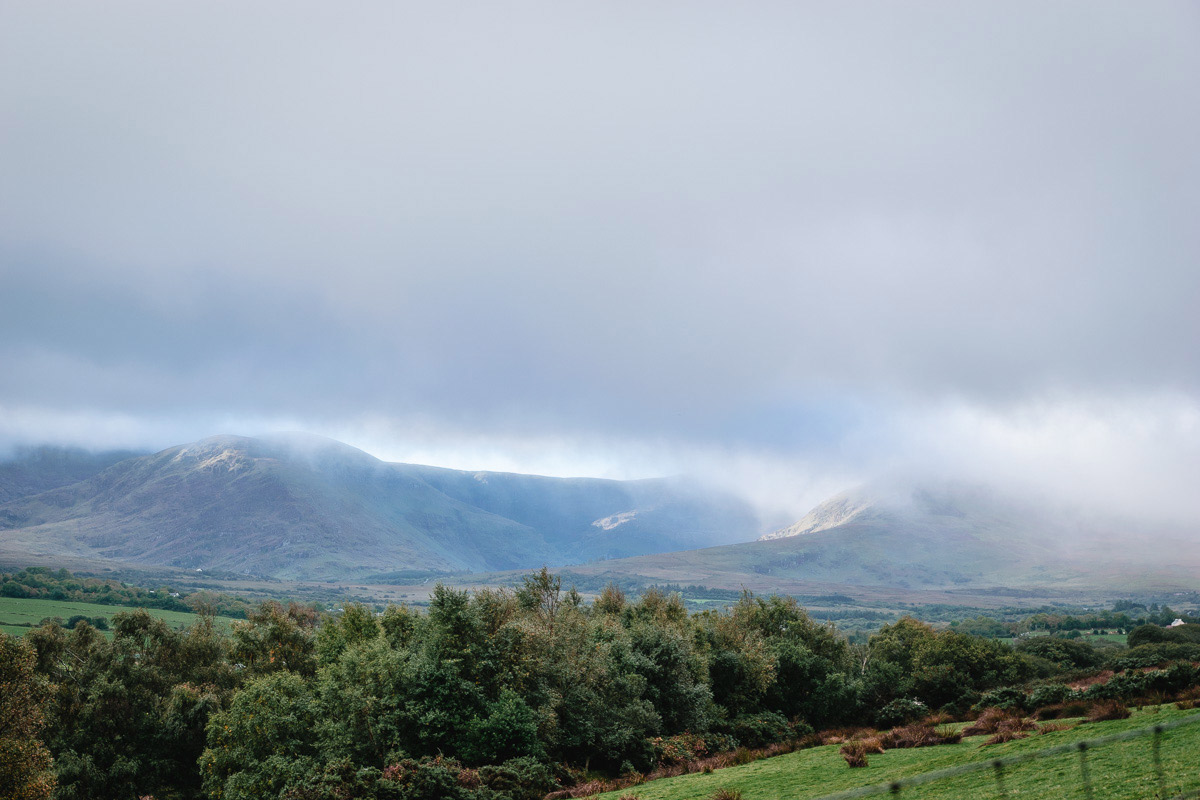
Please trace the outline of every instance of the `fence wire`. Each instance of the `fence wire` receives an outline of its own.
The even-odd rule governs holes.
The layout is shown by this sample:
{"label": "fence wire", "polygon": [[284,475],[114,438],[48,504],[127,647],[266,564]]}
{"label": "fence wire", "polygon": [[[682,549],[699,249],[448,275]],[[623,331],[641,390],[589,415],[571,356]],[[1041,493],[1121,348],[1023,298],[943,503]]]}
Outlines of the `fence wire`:
{"label": "fence wire", "polygon": [[880,784],[842,791],[822,796],[813,800],[850,800],[881,795],[901,795],[905,789],[988,770],[992,771],[996,798],[1010,798],[1008,787],[1012,767],[1026,763],[1074,753],[1078,757],[1079,783],[1087,800],[1093,800],[1095,793],[1088,755],[1097,748],[1144,737],[1151,737],[1151,759],[1157,791],[1152,797],[1162,800],[1190,800],[1200,797],[1200,788],[1168,796],[1166,776],[1163,767],[1161,754],[1163,735],[1173,729],[1200,722],[1200,713],[1143,728],[1120,732],[1088,740],[1063,744],[1032,752],[1016,754],[1001,758],[972,762]]}

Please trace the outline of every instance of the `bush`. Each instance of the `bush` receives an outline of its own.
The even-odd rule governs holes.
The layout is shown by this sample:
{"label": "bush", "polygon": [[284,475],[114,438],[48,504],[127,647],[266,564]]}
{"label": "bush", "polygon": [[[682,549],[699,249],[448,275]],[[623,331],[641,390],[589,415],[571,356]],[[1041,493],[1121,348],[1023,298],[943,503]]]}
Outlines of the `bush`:
{"label": "bush", "polygon": [[752,715],[744,715],[736,718],[729,724],[729,732],[743,747],[758,748],[793,738],[795,734],[793,728],[781,714],[767,711]]}
{"label": "bush", "polygon": [[1016,645],[1017,652],[1044,659],[1052,663],[1061,669],[1086,669],[1100,666],[1105,658],[1091,644],[1072,639],[1046,636],[1039,636],[1023,640]]}
{"label": "bush", "polygon": [[1014,687],[1003,687],[985,693],[977,704],[979,708],[998,708],[1006,710],[1026,710],[1028,706],[1028,698],[1022,690]]}
{"label": "bush", "polygon": [[709,733],[701,735],[686,733],[670,737],[656,737],[649,740],[654,752],[655,758],[659,764],[670,765],[685,763],[698,760],[716,753],[732,750],[737,746],[737,741],[731,736],[723,734]]}
{"label": "bush", "polygon": [[1119,720],[1129,718],[1131,713],[1125,705],[1116,700],[1106,700],[1093,706],[1087,715],[1087,721],[1092,722],[1111,720]]}
{"label": "bush", "polygon": [[1194,685],[1198,679],[1197,671],[1190,663],[1178,662],[1166,669],[1146,673],[1144,677],[1147,689],[1153,692],[1172,694],[1182,691]]}
{"label": "bush", "polygon": [[1042,707],[1066,702],[1071,696],[1074,691],[1069,687],[1063,684],[1051,684],[1037,687],[1030,695],[1027,701],[1027,709],[1037,709]]}
{"label": "bush", "polygon": [[446,800],[463,797],[465,793],[458,781],[463,768],[457,761],[439,758],[399,759],[390,764],[382,771],[381,782],[388,787],[388,796],[402,798],[406,800]]}
{"label": "bush", "polygon": [[880,739],[872,737],[863,739],[858,739],[845,743],[840,749],[841,754],[851,768],[864,767],[868,766],[867,753],[883,753],[884,749]]}
{"label": "bush", "polygon": [[912,748],[957,743],[961,741],[962,735],[957,730],[948,726],[936,729],[932,726],[920,724],[911,724],[906,726],[894,728],[880,738],[884,747],[888,749],[895,749]]}
{"label": "bush", "polygon": [[1142,644],[1125,651],[1111,662],[1111,667],[1115,670],[1142,669],[1149,667],[1157,667],[1171,661],[1185,661],[1192,662],[1200,660],[1200,644],[1166,641],[1161,642]]}
{"label": "bush", "polygon": [[985,709],[976,721],[962,730],[962,735],[967,736],[986,734],[997,734],[1005,731],[1014,732],[1019,732],[1031,730],[1036,727],[1032,721],[1006,710],[994,708]]}
{"label": "bush", "polygon": [[514,800],[540,800],[557,785],[548,766],[528,756],[509,760],[499,765],[490,765],[479,768],[478,775],[481,783],[494,791],[504,793]]}
{"label": "bush", "polygon": [[1127,699],[1136,697],[1146,692],[1147,688],[1147,680],[1143,674],[1127,672],[1115,675],[1106,682],[1088,687],[1083,693],[1083,698],[1087,700],[1110,699]]}
{"label": "bush", "polygon": [[876,724],[882,728],[891,728],[908,724],[925,717],[929,712],[928,708],[922,701],[906,698],[899,698],[888,703],[879,710],[876,715]]}
{"label": "bush", "polygon": [[986,746],[1004,743],[1010,741],[1027,737],[1029,733],[1014,726],[1004,726],[986,740],[981,746]]}

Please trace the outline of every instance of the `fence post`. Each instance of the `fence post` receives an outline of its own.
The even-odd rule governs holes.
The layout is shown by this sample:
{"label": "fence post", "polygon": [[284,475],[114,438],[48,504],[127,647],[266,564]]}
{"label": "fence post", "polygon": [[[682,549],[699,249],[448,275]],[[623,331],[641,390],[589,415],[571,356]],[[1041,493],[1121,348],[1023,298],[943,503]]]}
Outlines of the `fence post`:
{"label": "fence post", "polygon": [[1002,799],[1007,797],[1007,794],[1004,781],[1004,762],[998,759],[993,762],[994,775],[997,786],[997,796]]}

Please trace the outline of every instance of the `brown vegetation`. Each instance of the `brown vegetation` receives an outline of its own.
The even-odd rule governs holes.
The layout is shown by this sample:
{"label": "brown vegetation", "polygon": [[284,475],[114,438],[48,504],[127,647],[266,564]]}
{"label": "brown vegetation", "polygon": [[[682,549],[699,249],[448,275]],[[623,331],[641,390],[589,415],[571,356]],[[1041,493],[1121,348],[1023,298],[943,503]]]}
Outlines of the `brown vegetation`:
{"label": "brown vegetation", "polygon": [[857,739],[844,743],[840,749],[841,754],[851,768],[868,766],[867,757],[868,753],[884,753],[883,742],[876,736],[865,738]]}
{"label": "brown vegetation", "polygon": [[864,767],[868,766],[868,762],[865,751],[861,747],[859,742],[852,742],[844,744],[840,751],[842,756],[846,761],[849,767],[854,768]]}
{"label": "brown vegetation", "polygon": [[1095,722],[1099,721],[1127,719],[1131,714],[1128,708],[1122,703],[1116,700],[1105,700],[1094,705],[1089,711],[1086,718],[1088,722]]}
{"label": "brown vegetation", "polygon": [[710,796],[710,800],[743,800],[743,794],[739,791],[722,787],[717,790]]}
{"label": "brown vegetation", "polygon": [[1175,704],[1177,709],[1182,710],[1192,710],[1200,707],[1200,687],[1192,687],[1178,694],[1178,699]]}
{"label": "brown vegetation", "polygon": [[1088,711],[1090,707],[1086,701],[1072,701],[1065,703],[1053,704],[1039,708],[1035,713],[1035,718],[1039,720],[1050,720],[1084,716]]}
{"label": "brown vegetation", "polygon": [[854,727],[846,727],[826,730],[819,733],[819,745],[841,744],[875,734],[874,730],[870,728]]}
{"label": "brown vegetation", "polygon": [[1033,721],[1013,712],[997,708],[988,708],[983,711],[976,721],[962,730],[962,736],[972,736],[986,734],[996,734],[1003,731],[1014,732],[1025,732],[1035,729],[1036,725]]}
{"label": "brown vegetation", "polygon": [[1004,743],[1010,741],[1017,739],[1025,738],[1029,735],[1027,731],[1023,730],[1016,726],[1006,724],[984,742],[981,746],[986,746]]}
{"label": "brown vegetation", "polygon": [[778,743],[762,748],[751,749],[743,747],[715,754],[711,756],[686,762],[661,766],[648,773],[634,773],[614,779],[597,779],[579,783],[563,790],[549,794],[544,800],[565,800],[569,798],[583,798],[624,788],[663,778],[699,772],[710,773],[714,770],[751,763],[758,760],[792,752],[821,744],[812,737],[806,737],[802,740]]}
{"label": "brown vegetation", "polygon": [[894,728],[882,736],[883,746],[890,749],[913,748],[957,743],[961,741],[963,735],[952,727],[944,726],[938,728],[922,722]]}

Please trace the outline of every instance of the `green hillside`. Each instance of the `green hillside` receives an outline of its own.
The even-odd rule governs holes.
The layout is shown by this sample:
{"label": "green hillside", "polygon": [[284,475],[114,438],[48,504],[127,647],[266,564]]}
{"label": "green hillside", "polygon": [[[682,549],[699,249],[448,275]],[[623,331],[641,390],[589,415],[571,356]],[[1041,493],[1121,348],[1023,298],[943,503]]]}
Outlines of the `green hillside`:
{"label": "green hillside", "polygon": [[[1145,709],[1124,720],[1085,724],[1063,731],[1037,735],[999,745],[981,747],[984,736],[969,737],[959,744],[913,749],[898,749],[870,755],[867,768],[850,769],[839,753],[839,745],[827,745],[725,769],[668,778],[600,795],[605,800],[633,797],[642,800],[708,800],[720,787],[741,792],[745,800],[805,800],[855,788],[884,784],[938,770],[1015,755],[1195,716],[1196,712],[1162,706],[1160,711]],[[1096,800],[1139,800],[1157,795],[1150,736],[1090,748],[1086,758]],[[1064,799],[1088,797],[1082,784],[1078,753],[1066,753],[1005,768],[1004,786],[1010,796]],[[1200,777],[1195,770],[1195,756],[1200,750],[1200,721],[1166,732],[1162,739],[1161,759],[1170,795],[1200,788]],[[898,796],[912,800],[952,800],[999,797],[993,769],[985,770],[904,788]],[[897,796],[884,792],[879,797]]]}

